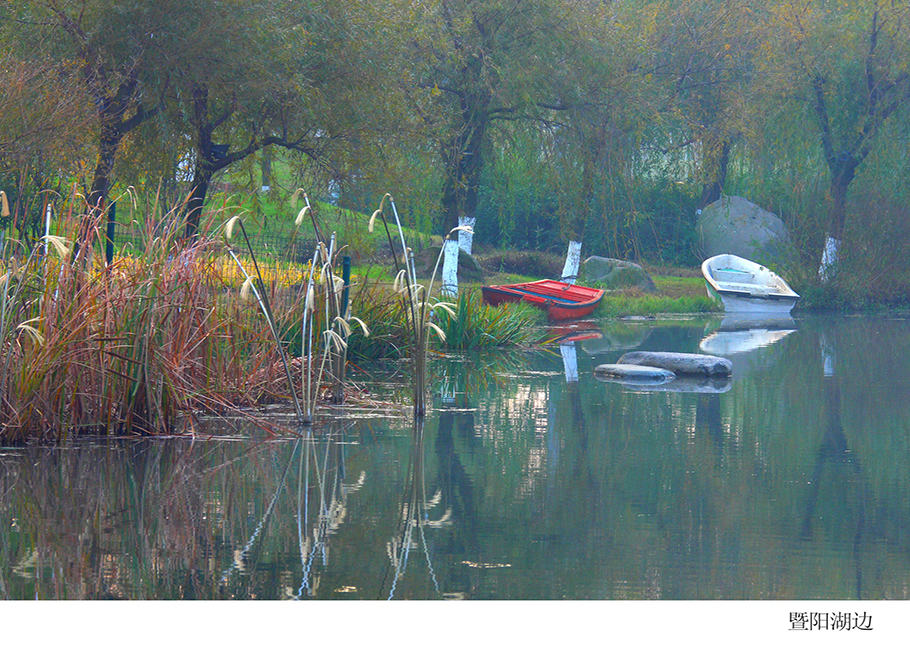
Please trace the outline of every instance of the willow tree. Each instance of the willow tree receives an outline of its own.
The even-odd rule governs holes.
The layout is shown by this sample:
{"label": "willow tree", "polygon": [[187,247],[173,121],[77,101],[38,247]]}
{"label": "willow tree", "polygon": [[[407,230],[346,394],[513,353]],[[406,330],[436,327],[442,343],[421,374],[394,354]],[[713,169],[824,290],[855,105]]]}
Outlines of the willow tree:
{"label": "willow tree", "polygon": [[693,149],[697,157],[697,176],[702,187],[698,211],[720,198],[724,189],[733,146],[749,128],[749,100],[756,54],[763,35],[764,11],[762,5],[744,0],[685,0],[664,3],[652,36],[655,58],[652,71],[653,79],[664,87],[663,115],[676,117],[668,131],[666,150]]}
{"label": "willow tree", "polygon": [[598,188],[629,162],[629,152],[634,151],[637,138],[653,120],[658,104],[653,88],[647,82],[651,65],[649,47],[654,28],[653,13],[643,11],[638,3],[604,3],[593,0],[575,3],[573,12],[567,16],[564,55],[566,65],[553,72],[550,82],[563,108],[553,119],[546,134],[549,157],[560,194],[561,236],[569,243],[561,279],[573,283],[579,274],[582,247],[587,226],[593,221],[598,230],[606,230],[611,221],[605,214],[598,219],[593,217],[593,207]]}
{"label": "willow tree", "polygon": [[193,173],[187,218],[187,235],[195,234],[212,176],[271,145],[288,151],[296,175],[343,183],[377,162],[366,153],[400,129],[407,112],[400,94],[389,93],[403,67],[399,46],[376,38],[399,18],[386,16],[387,8],[379,3],[340,4],[331,0],[195,0],[205,9],[196,18],[202,37],[192,46],[200,57],[188,59],[176,72],[169,101],[175,124],[193,137]]}
{"label": "willow tree", "polygon": [[[566,66],[564,50],[568,37],[566,16],[574,11],[577,3],[552,0],[435,0],[423,5],[422,27],[412,40],[412,66],[418,71],[414,85],[429,93],[430,100],[417,109],[436,126],[442,174],[441,219],[443,235],[458,227],[475,227],[481,176],[496,126],[503,122],[538,121],[565,106],[550,84],[559,66]],[[467,252],[471,250],[471,234],[460,232],[458,238],[448,241],[445,248],[444,288],[449,294],[457,291],[457,263],[459,242]]]}
{"label": "willow tree", "polygon": [[302,3],[267,0],[194,0],[195,10],[183,27],[188,38],[182,50],[183,55],[175,64],[166,106],[173,133],[191,135],[192,145],[188,160],[192,165],[192,176],[187,200],[185,233],[188,238],[195,237],[213,176],[268,146],[275,145],[302,151],[318,159],[317,128],[300,112],[306,101],[301,80],[305,74],[300,64],[311,39],[297,21],[297,9]]}
{"label": "willow tree", "polygon": [[181,44],[186,42],[183,27],[193,10],[192,3],[163,0],[124,0],[114,3],[97,0],[20,0],[10,9],[18,43],[25,45],[39,42],[46,45],[47,56],[61,63],[70,63],[86,94],[90,97],[96,131],[93,140],[96,152],[95,161],[86,192],[89,208],[98,209],[109,199],[118,151],[126,136],[158,112],[173,69],[173,61],[179,57]]}
{"label": "willow tree", "polygon": [[8,49],[0,52],[0,168],[0,187],[7,193],[12,220],[23,236],[34,228],[21,220],[25,217],[37,222],[43,214],[36,208],[29,209],[28,193],[53,187],[52,179],[69,177],[79,173],[79,161],[85,157],[84,136],[93,130],[88,109],[89,101],[74,82],[68,67],[49,59],[38,44],[33,50],[15,53]]}
{"label": "willow tree", "polygon": [[770,85],[781,98],[799,103],[806,112],[828,171],[827,227],[819,269],[819,276],[826,280],[831,276],[847,223],[847,204],[850,187],[867,157],[878,147],[882,129],[899,113],[907,113],[910,108],[910,71],[906,68],[910,57],[910,7],[905,3],[864,0],[848,3],[817,2],[781,2],[773,5],[774,31],[765,50],[764,70]]}

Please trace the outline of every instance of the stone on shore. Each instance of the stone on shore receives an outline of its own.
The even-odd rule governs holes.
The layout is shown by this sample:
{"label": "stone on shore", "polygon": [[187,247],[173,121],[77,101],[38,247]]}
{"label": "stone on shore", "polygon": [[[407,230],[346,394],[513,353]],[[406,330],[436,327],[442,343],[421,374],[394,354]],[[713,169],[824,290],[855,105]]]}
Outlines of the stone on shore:
{"label": "stone on shore", "polygon": [[654,293],[657,289],[648,273],[639,265],[633,262],[597,256],[592,256],[584,261],[581,273],[584,279],[589,283],[595,284],[601,288],[612,290],[630,288],[637,288],[645,292]]}
{"label": "stone on shore", "polygon": [[789,239],[787,228],[778,216],[741,197],[725,196],[703,209],[696,223],[699,250],[705,258],[718,254],[731,253],[751,260],[764,261],[766,257],[776,255],[788,245]]}
{"label": "stone on shore", "polygon": [[598,379],[607,380],[629,381],[659,383],[666,382],[675,378],[675,374],[671,371],[664,369],[647,366],[624,364],[603,364],[595,367],[594,374]]}
{"label": "stone on shore", "polygon": [[617,362],[619,364],[645,366],[668,370],[679,376],[684,375],[699,375],[713,377],[732,377],[732,362],[724,358],[708,355],[684,353],[636,351],[624,354]]}

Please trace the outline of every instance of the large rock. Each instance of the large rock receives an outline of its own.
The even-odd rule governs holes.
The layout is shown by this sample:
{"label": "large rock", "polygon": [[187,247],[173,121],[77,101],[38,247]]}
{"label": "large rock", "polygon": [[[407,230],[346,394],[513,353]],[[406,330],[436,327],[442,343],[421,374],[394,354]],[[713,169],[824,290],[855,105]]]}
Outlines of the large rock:
{"label": "large rock", "polygon": [[656,292],[657,290],[649,274],[639,265],[632,262],[596,256],[592,256],[584,261],[581,275],[587,283],[593,283],[604,289],[638,288],[646,292]]}
{"label": "large rock", "polygon": [[767,257],[777,255],[789,242],[789,234],[781,219],[742,197],[725,196],[702,210],[696,223],[696,230],[698,237],[698,246],[704,259],[719,254],[733,254],[755,261],[762,261]]}
{"label": "large rock", "polygon": [[674,379],[675,375],[672,371],[648,366],[625,364],[602,364],[595,367],[595,377],[602,380],[612,380],[663,383]]}
{"label": "large rock", "polygon": [[679,376],[684,375],[689,376],[728,377],[732,376],[732,364],[730,360],[710,355],[683,353],[637,351],[624,354],[618,359],[617,364],[624,364],[645,366],[668,370]]}

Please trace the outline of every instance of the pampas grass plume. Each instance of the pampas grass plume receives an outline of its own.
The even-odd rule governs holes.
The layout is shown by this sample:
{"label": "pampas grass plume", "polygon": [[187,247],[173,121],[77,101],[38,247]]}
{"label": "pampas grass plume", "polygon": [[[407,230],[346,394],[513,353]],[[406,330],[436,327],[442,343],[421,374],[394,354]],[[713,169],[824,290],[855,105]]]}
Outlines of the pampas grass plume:
{"label": "pampas grass plume", "polygon": [[240,215],[235,215],[229,219],[225,226],[225,235],[228,240],[230,240],[232,236],[235,227],[238,221],[240,221]]}
{"label": "pampas grass plume", "polygon": [[373,233],[375,224],[375,220],[382,215],[382,209],[378,209],[373,212],[370,218],[369,222],[368,231],[369,233]]}
{"label": "pampas grass plume", "polygon": [[307,213],[308,212],[313,213],[311,208],[308,204],[299,212],[295,220],[295,226],[300,226],[302,223]]}
{"label": "pampas grass plume", "polygon": [[65,239],[61,237],[53,235],[46,235],[44,238],[49,244],[53,246],[62,259],[67,259],[71,251],[69,247],[65,244]]}
{"label": "pampas grass plume", "polygon": [[246,302],[250,301],[250,292],[252,288],[253,284],[252,277],[247,277],[242,286],[240,294],[242,300]]}

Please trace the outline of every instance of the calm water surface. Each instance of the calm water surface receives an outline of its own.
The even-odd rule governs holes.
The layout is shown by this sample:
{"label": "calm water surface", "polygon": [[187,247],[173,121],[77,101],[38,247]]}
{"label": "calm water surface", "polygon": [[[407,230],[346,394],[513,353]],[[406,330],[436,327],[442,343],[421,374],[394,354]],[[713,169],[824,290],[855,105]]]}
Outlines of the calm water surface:
{"label": "calm water surface", "polygon": [[[545,350],[441,357],[435,361],[433,411],[421,425],[386,408],[345,414],[301,437],[211,423],[212,438],[181,438],[59,447],[6,448],[0,453],[0,595],[12,599],[904,599],[910,594],[910,326],[903,318],[798,318],[794,323],[747,327],[717,318],[688,321],[636,321],[586,328]],[[710,352],[733,360],[734,378],[720,383],[674,382],[663,388],[638,389],[594,378],[595,365],[615,361],[627,350]],[[408,391],[395,374],[380,374],[371,388],[380,402],[407,400]]]}

